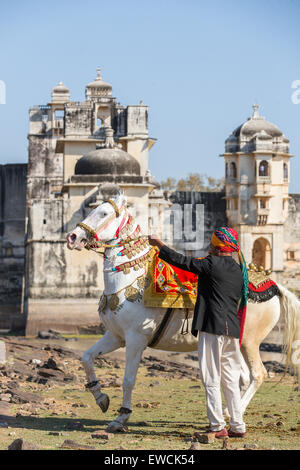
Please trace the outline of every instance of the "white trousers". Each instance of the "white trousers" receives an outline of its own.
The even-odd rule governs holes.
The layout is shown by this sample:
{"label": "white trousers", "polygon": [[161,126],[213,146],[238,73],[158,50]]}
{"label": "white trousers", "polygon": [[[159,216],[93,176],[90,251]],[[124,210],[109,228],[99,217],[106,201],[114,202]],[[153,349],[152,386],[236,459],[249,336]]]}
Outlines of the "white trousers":
{"label": "white trousers", "polygon": [[201,332],[199,335],[198,349],[201,380],[205,388],[206,394],[206,399],[207,413],[210,424],[210,428],[214,431],[218,431],[224,428],[226,424],[223,415],[222,409],[221,384],[224,395],[230,416],[230,428],[236,432],[245,432],[245,425],[241,410],[241,400],[239,383],[241,368],[241,354],[239,344],[239,339],[221,335],[217,335]]}

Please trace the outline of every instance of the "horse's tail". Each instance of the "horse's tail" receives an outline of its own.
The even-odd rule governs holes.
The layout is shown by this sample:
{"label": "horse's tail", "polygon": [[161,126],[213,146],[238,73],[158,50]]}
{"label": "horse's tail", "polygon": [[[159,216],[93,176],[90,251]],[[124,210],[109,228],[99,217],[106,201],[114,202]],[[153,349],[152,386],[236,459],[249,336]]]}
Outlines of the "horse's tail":
{"label": "horse's tail", "polygon": [[281,285],[277,284],[281,294],[280,300],[281,308],[281,313],[283,314],[284,324],[283,351],[286,355],[286,372],[290,365],[296,376],[299,383],[300,380],[300,302],[296,295]]}

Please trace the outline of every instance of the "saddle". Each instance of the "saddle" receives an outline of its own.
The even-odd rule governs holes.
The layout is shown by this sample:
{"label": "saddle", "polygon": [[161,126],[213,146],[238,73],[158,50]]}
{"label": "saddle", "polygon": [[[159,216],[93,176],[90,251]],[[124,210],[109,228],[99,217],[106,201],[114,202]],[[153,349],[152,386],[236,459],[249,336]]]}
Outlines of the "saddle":
{"label": "saddle", "polygon": [[[158,250],[154,250],[151,258],[148,263],[146,287],[143,294],[143,303],[148,307],[154,307],[183,309],[193,309],[196,303],[198,282],[197,277],[195,274],[177,268],[162,260],[158,256]],[[269,300],[276,295],[281,295],[278,287],[274,281],[270,278],[271,270],[265,271],[263,267],[257,267],[252,263],[250,263],[248,272],[249,282],[248,300],[254,302],[263,302]]]}

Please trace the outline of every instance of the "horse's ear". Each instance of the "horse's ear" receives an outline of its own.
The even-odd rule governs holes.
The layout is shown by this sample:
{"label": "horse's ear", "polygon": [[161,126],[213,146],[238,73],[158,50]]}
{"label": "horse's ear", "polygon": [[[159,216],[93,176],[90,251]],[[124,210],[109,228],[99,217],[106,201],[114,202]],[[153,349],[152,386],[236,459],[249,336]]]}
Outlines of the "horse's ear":
{"label": "horse's ear", "polygon": [[125,207],[127,207],[127,198],[123,190],[121,189],[120,188],[119,199],[120,203]]}

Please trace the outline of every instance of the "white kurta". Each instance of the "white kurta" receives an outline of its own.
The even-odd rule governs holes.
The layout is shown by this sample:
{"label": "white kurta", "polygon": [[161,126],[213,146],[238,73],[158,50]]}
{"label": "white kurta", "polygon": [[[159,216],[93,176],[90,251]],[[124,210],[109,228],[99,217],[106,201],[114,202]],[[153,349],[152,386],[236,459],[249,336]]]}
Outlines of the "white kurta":
{"label": "white kurta", "polygon": [[226,424],[223,416],[221,391],[220,386],[222,385],[223,391],[230,416],[230,427],[233,432],[245,433],[245,424],[243,421],[239,383],[241,368],[241,354],[238,339],[222,335],[218,335],[202,332],[199,336],[198,348],[201,379],[206,391],[206,397],[207,413],[212,431],[218,431],[224,428]]}

